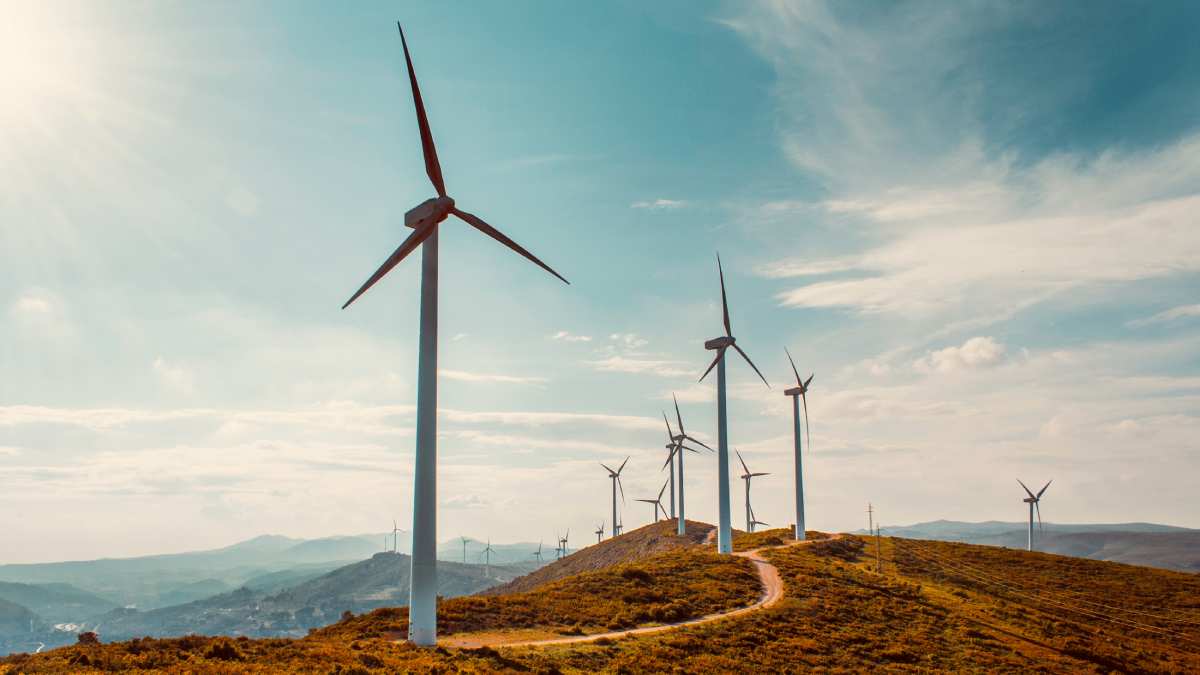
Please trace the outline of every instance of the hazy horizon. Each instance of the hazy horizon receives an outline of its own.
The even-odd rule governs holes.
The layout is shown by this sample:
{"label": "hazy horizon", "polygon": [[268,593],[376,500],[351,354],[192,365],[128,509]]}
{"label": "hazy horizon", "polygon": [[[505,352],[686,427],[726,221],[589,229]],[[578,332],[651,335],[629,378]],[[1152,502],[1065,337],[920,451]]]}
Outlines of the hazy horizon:
{"label": "hazy horizon", "polygon": [[[598,463],[631,457],[625,480],[627,531],[649,522],[639,497],[656,494],[665,478],[663,417],[676,393],[689,433],[715,439],[714,379],[696,383],[712,355],[702,345],[721,331],[715,252],[722,254],[734,333],[772,385],[768,390],[742,361],[729,363],[730,441],[755,472],[754,513],[776,527],[793,520],[789,348],[803,374],[816,372],[808,402],[814,447],[804,450],[809,529],[859,530],[871,501],[883,525],[943,520],[1020,522],[1026,513],[1021,486],[1055,480],[1042,501],[1042,518],[1059,523],[1149,522],[1200,528],[1195,489],[1200,425],[1200,161],[1198,4],[1077,5],[674,2],[516,5],[219,3],[16,2],[0,28],[0,522],[2,563],[123,557],[220,547],[269,532],[303,539],[410,526],[419,261],[413,256],[344,312],[338,308],[405,236],[404,212],[430,196],[395,21],[403,21],[451,195],[569,278],[569,287],[453,220],[441,227],[438,539],[547,540],[568,527],[581,544],[609,512],[609,481]],[[688,518],[716,522],[715,457],[688,455]],[[743,488],[733,478],[734,527]]]}

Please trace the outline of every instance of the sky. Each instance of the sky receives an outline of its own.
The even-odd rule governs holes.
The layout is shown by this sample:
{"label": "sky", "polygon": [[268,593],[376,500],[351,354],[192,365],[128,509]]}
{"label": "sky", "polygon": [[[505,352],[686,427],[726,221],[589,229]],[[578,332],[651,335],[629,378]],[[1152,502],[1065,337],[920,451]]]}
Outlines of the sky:
{"label": "sky", "polygon": [[[569,287],[453,218],[441,226],[438,539],[551,540],[558,530],[583,535],[611,518],[608,474],[599,466],[626,458],[624,527],[641,526],[666,475],[662,414],[676,394],[688,431],[715,446],[715,379],[696,382],[711,357],[702,342],[721,333],[716,254],[723,260],[734,335],[771,383],[768,389],[740,359],[729,362],[730,441],[756,472],[755,514],[775,526],[792,522],[792,426],[786,346],[813,381],[808,402],[813,443],[804,452],[808,527],[832,532],[864,527],[868,501],[884,527],[935,519],[1020,521],[1026,514],[1017,477],[1034,486],[1053,479],[1041,513],[1053,523],[1150,521],[1200,528],[1200,226],[1200,46],[1196,3],[680,2],[551,3],[114,3],[15,1],[0,32],[0,556],[1,563],[123,556],[211,548],[269,532],[301,538],[380,531],[411,521],[419,260],[410,257],[346,311],[338,308],[405,236],[403,213],[434,194],[425,173],[395,20],[404,22],[450,194],[569,278]],[[716,520],[716,458],[708,454],[688,456],[688,517]],[[741,481],[733,476],[734,526],[741,526]]]}

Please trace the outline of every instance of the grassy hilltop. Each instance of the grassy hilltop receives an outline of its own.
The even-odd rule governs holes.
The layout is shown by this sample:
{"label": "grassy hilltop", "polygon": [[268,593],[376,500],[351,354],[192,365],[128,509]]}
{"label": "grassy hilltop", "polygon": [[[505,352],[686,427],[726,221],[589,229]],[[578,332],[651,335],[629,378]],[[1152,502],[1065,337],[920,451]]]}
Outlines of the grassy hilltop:
{"label": "grassy hilltop", "polygon": [[[395,641],[405,633],[408,618],[404,609],[383,609],[350,618],[296,640],[190,637],[67,647],[36,655],[16,655],[0,661],[0,673],[108,672],[135,668],[144,672],[542,672],[784,672],[812,669],[838,670],[1064,672],[1200,672],[1200,577],[1176,572],[974,545],[886,538],[880,541],[849,535],[788,547],[785,529],[735,537],[737,548],[760,547],[782,577],[785,595],[777,605],[737,617],[648,635],[606,637],[590,643],[534,647],[503,647],[504,642],[610,631],[683,620],[751,604],[762,592],[749,560],[715,555],[700,523],[679,538],[662,522],[585,549],[540,571],[541,581],[520,580],[504,592],[445,600],[438,607],[443,646],[428,651]],[[876,571],[877,550],[883,570]]]}

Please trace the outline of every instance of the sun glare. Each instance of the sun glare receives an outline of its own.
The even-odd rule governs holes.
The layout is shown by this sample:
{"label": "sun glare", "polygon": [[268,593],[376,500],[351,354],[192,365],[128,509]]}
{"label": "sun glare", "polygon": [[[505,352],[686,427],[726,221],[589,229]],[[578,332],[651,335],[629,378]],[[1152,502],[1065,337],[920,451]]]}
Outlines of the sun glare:
{"label": "sun glare", "polygon": [[46,2],[5,3],[4,18],[0,25],[0,133],[22,132],[24,126],[34,123],[53,106],[67,104],[74,93],[86,85],[86,63],[76,57],[80,44],[72,42],[71,35],[64,31],[57,4]]}

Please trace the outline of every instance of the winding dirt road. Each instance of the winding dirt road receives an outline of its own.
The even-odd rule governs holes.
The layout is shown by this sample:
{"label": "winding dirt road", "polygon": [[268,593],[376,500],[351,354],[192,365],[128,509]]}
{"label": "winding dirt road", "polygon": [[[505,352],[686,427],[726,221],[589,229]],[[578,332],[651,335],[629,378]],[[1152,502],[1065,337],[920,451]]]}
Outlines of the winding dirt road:
{"label": "winding dirt road", "polygon": [[783,585],[777,569],[763,557],[762,551],[812,543],[819,540],[790,541],[782,546],[766,547],[732,554],[750,560],[758,573],[763,589],[760,599],[753,604],[726,612],[711,614],[680,622],[578,636],[506,642],[487,641],[465,635],[458,639],[449,635],[441,641],[444,646],[465,647],[477,647],[486,644],[492,647],[510,647],[549,646],[592,642],[603,638],[614,639],[628,636],[658,633],[695,625],[733,618],[774,605],[784,596]]}

